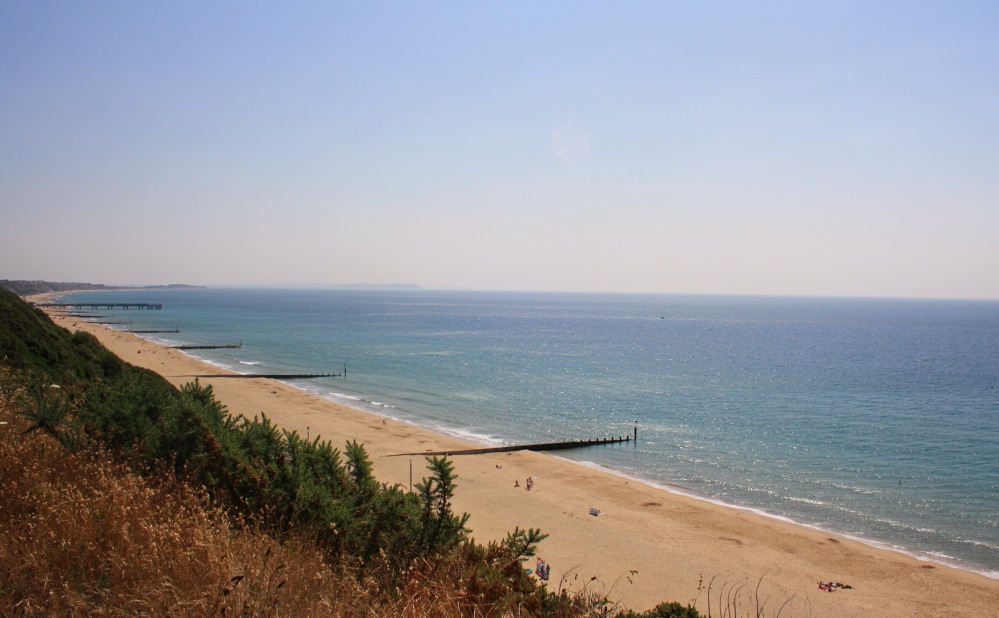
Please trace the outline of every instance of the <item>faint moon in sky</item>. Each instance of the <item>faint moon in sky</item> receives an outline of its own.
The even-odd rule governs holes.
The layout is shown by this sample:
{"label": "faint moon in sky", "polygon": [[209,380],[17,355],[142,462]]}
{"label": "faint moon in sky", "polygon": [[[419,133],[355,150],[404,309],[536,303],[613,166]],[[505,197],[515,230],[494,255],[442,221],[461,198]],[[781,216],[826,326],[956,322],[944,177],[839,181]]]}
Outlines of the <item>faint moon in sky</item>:
{"label": "faint moon in sky", "polygon": [[554,152],[560,158],[570,163],[575,163],[589,155],[591,134],[587,128],[569,120],[554,131],[552,139]]}

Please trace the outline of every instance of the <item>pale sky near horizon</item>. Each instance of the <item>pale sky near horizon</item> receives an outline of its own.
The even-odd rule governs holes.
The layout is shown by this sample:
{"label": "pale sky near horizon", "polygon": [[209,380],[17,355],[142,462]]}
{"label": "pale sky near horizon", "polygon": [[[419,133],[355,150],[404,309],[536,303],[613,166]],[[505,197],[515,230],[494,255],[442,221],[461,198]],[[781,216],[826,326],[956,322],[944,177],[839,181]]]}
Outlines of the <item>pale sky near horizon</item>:
{"label": "pale sky near horizon", "polygon": [[430,288],[677,293],[999,298],[999,3],[991,2],[314,2],[40,2],[0,0],[0,278],[123,284],[288,285],[308,283],[413,283]]}

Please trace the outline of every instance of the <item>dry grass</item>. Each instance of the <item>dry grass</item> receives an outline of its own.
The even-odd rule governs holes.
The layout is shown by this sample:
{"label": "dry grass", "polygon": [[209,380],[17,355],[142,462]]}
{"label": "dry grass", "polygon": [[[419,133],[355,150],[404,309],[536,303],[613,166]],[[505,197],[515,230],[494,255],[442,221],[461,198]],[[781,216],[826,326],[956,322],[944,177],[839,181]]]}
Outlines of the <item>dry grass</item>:
{"label": "dry grass", "polygon": [[290,538],[279,541],[211,507],[204,493],[165,476],[143,479],[96,445],[71,453],[45,431],[25,432],[30,424],[16,413],[12,396],[0,395],[0,616],[81,615],[122,616],[318,616],[371,617],[524,616],[537,613],[518,607],[494,607],[469,592],[462,560],[417,564],[394,589],[388,589],[376,565],[362,570],[329,564],[320,550],[307,539]]}
{"label": "dry grass", "polygon": [[[0,445],[0,616],[89,614],[173,616],[242,615],[376,615],[356,612],[358,599],[352,577],[337,577],[318,551],[307,542],[278,541],[244,526],[234,526],[223,512],[208,507],[205,496],[187,486],[164,479],[145,481],[97,447],[71,454],[44,432],[23,433],[29,424],[13,414],[13,404],[0,396]],[[352,592],[349,610],[338,599],[342,592]]]}

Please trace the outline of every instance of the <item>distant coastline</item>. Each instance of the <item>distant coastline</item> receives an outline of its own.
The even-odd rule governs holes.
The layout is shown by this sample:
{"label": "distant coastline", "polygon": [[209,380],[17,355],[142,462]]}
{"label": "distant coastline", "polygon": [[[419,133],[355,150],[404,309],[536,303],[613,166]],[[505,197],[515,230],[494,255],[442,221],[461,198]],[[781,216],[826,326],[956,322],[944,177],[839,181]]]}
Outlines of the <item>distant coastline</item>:
{"label": "distant coastline", "polygon": [[85,291],[121,290],[144,289],[192,289],[205,288],[208,286],[201,286],[185,284],[175,284],[140,286],[114,286],[110,285],[76,282],[53,282],[33,280],[0,280],[0,287],[8,290],[23,297],[31,295],[55,292]]}
{"label": "distant coastline", "polygon": [[[81,282],[54,282],[38,280],[0,280],[0,288],[6,289],[22,297],[42,294],[87,291],[157,290],[182,289],[207,289],[208,286],[177,283],[162,285],[112,285]],[[425,289],[419,285],[408,283],[376,284],[368,283],[335,284],[316,283],[254,286],[262,289],[281,288],[341,290],[404,291],[417,291]]]}
{"label": "distant coastline", "polygon": [[413,283],[352,283],[346,284],[324,283],[291,283],[287,284],[260,284],[249,286],[224,286],[228,287],[242,287],[264,289],[291,289],[314,290],[350,290],[354,291],[361,290],[384,291],[420,291],[425,289],[421,286]]}

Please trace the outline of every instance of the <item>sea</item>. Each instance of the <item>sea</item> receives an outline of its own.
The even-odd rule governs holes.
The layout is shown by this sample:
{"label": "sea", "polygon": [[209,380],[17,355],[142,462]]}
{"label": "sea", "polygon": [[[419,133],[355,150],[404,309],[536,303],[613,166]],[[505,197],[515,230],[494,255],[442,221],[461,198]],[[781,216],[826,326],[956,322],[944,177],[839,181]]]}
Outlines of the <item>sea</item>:
{"label": "sea", "polygon": [[319,397],[489,446],[635,435],[637,442],[562,451],[557,455],[672,491],[851,537],[878,546],[999,578],[999,301],[537,293],[358,289],[251,289],[211,288],[90,292],[65,295],[63,302],[162,302],[162,310],[104,310],[102,320],[129,322],[111,327],[126,330],[180,330],[141,336],[166,345],[238,345],[243,347],[186,352],[217,366],[245,373],[338,373],[342,376],[288,382]]}

